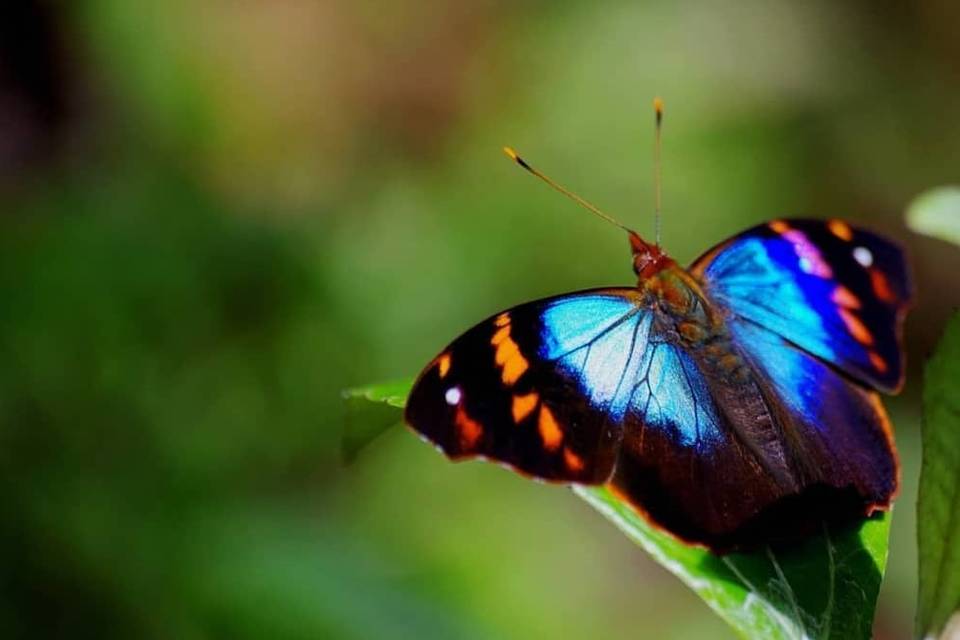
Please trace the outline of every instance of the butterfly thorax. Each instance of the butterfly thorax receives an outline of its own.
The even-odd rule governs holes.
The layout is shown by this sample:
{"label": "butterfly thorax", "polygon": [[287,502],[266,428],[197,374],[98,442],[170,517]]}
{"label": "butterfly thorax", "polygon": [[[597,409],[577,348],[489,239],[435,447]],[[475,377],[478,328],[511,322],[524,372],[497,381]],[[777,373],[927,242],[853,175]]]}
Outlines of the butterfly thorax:
{"label": "butterfly thorax", "polygon": [[[680,324],[694,324],[707,334],[712,333],[719,323],[719,317],[714,311],[699,283],[688,273],[674,261],[662,253],[658,258],[656,270],[650,269],[638,273],[639,278],[637,287],[644,295],[648,303],[661,313],[674,319]],[[707,337],[694,335],[694,330],[689,328],[687,337],[695,342]]]}
{"label": "butterfly thorax", "polygon": [[746,373],[746,365],[735,347],[722,315],[703,290],[700,284],[684,269],[671,259],[664,257],[667,261],[660,270],[646,278],[641,277],[637,286],[645,295],[647,303],[654,308],[656,321],[664,335],[687,350],[700,356],[714,372],[726,376],[738,376]]}
{"label": "butterfly thorax", "polygon": [[638,289],[649,297],[648,301],[663,314],[677,321],[678,329],[686,339],[695,343],[710,337],[719,326],[719,316],[714,313],[700,284],[657,245],[648,244],[637,235],[631,232],[630,239],[633,256],[633,268],[638,278]]}

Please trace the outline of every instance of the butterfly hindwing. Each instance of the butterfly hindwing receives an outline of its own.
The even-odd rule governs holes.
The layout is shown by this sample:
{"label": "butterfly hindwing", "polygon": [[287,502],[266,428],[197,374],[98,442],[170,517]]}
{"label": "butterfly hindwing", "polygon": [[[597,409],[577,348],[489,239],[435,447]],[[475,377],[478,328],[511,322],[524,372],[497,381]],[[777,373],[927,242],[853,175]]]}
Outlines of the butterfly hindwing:
{"label": "butterfly hindwing", "polygon": [[854,487],[872,509],[886,507],[898,489],[898,464],[891,426],[876,392],[858,384],[822,361],[809,355],[782,337],[749,321],[735,320],[730,323],[731,334],[781,409],[786,439],[804,442],[795,453],[804,461],[803,472],[813,480]]}
{"label": "butterfly hindwing", "polygon": [[711,250],[695,262],[689,271],[701,280],[710,298],[734,314],[759,324],[868,385],[884,391],[897,391],[902,384],[904,367],[900,342],[902,320],[913,293],[903,253],[898,247],[879,236],[837,220],[782,220],[754,227]]}
{"label": "butterfly hindwing", "polygon": [[897,464],[886,416],[874,392],[868,391],[773,333],[745,321],[730,332],[730,341],[720,345],[719,354],[652,337],[639,388],[624,421],[624,435],[611,485],[615,492],[674,534],[721,551],[797,536],[825,518],[863,515],[888,505],[897,488]]}

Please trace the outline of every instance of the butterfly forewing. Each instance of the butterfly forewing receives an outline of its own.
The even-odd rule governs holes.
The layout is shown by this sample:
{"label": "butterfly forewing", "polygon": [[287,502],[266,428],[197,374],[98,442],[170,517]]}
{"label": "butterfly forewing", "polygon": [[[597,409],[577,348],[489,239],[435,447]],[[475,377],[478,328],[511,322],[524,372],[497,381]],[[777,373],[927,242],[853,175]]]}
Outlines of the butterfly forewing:
{"label": "butterfly forewing", "polygon": [[483,456],[506,464],[526,474],[547,480],[601,483],[611,474],[622,429],[622,407],[636,353],[643,354],[651,317],[634,289],[604,289],[563,296],[522,305],[480,323],[451,344],[422,372],[408,400],[405,421],[452,458]]}
{"label": "butterfly forewing", "polygon": [[912,287],[902,251],[884,238],[838,220],[781,220],[752,228],[709,251],[692,265],[690,272],[700,278],[713,301],[730,312],[765,327],[869,386],[885,391],[897,391],[903,383],[904,364],[900,342],[902,320],[912,296]]}

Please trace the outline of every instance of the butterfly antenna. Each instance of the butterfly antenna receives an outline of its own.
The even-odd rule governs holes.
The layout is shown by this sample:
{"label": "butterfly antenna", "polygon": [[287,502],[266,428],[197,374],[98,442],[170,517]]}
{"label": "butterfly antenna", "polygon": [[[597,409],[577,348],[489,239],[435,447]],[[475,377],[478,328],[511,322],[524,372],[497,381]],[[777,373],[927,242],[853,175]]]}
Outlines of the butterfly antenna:
{"label": "butterfly antenna", "polygon": [[660,97],[656,97],[653,102],[655,114],[655,156],[654,160],[655,180],[655,242],[657,247],[660,247],[661,235],[661,138],[663,112],[663,102]]}
{"label": "butterfly antenna", "polygon": [[622,229],[632,235],[637,235],[633,231],[591,203],[560,185],[529,164],[511,147],[504,147],[503,150],[507,156],[528,172],[545,182],[546,184],[604,220]]}

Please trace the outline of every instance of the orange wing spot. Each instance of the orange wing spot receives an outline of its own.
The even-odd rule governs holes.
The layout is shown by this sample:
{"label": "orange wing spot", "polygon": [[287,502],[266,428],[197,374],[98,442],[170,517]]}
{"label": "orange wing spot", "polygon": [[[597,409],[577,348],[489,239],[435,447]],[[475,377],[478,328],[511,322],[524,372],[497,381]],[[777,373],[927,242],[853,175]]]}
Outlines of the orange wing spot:
{"label": "orange wing spot", "polygon": [[483,428],[481,424],[468,416],[464,409],[460,405],[455,415],[455,423],[457,427],[460,439],[460,446],[462,450],[467,451],[472,450],[479,441],[483,433]]}
{"label": "orange wing spot", "polygon": [[869,346],[873,344],[874,340],[872,334],[858,317],[850,311],[844,308],[840,308],[839,313],[848,331],[859,343]]}
{"label": "orange wing spot", "polygon": [[881,301],[888,303],[894,303],[897,299],[896,295],[891,288],[888,280],[883,272],[875,268],[871,268],[869,271],[872,287],[875,294]]}
{"label": "orange wing spot", "polygon": [[853,234],[851,227],[843,221],[837,220],[830,220],[828,223],[828,228],[831,233],[837,237],[845,241],[849,241],[852,240]]}
{"label": "orange wing spot", "polygon": [[882,374],[888,371],[889,367],[885,360],[875,351],[870,351],[868,356],[871,364],[878,372]]}
{"label": "orange wing spot", "polygon": [[563,433],[559,425],[551,412],[546,405],[541,405],[538,422],[538,428],[545,447],[550,451],[555,451],[561,444],[563,440]]}
{"label": "orange wing spot", "polygon": [[849,309],[858,309],[861,307],[861,303],[858,297],[852,293],[849,289],[841,285],[832,291],[831,298],[832,302],[842,307]]}
{"label": "orange wing spot", "polygon": [[510,336],[510,325],[505,325],[496,331],[491,340],[491,345],[495,347],[495,363],[502,368],[502,379],[504,384],[511,385],[516,382],[529,366],[528,362],[521,353],[518,345]]}
{"label": "orange wing spot", "polygon": [[504,327],[510,324],[510,317],[508,312],[504,312],[495,317],[494,324],[499,327]]}
{"label": "orange wing spot", "polygon": [[573,473],[580,473],[584,468],[584,463],[581,457],[576,454],[568,447],[564,447],[564,464],[569,471]]}
{"label": "orange wing spot", "polygon": [[534,392],[526,395],[514,395],[512,405],[512,414],[515,423],[519,423],[527,417],[535,408],[539,401],[538,393]]}
{"label": "orange wing spot", "polygon": [[439,377],[442,379],[446,377],[451,365],[451,357],[448,353],[444,353],[439,356],[437,361]]}
{"label": "orange wing spot", "polygon": [[496,358],[496,363],[502,366],[502,379],[505,384],[510,385],[514,384],[526,370],[529,364],[520,352],[515,342],[511,340],[498,347]]}
{"label": "orange wing spot", "polygon": [[768,226],[775,232],[779,234],[784,234],[790,230],[790,226],[786,222],[778,220],[776,220],[769,223]]}

